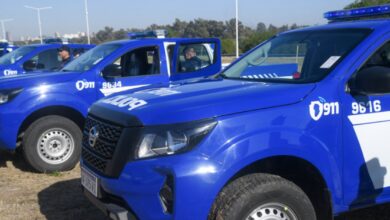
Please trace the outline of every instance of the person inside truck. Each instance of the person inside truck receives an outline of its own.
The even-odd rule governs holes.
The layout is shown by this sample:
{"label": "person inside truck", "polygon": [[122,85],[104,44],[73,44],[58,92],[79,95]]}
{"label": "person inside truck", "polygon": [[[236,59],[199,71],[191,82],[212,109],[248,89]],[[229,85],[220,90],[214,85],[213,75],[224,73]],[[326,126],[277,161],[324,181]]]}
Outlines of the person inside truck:
{"label": "person inside truck", "polygon": [[196,50],[192,47],[186,47],[183,51],[185,60],[181,64],[181,72],[190,72],[195,71],[201,68],[202,63],[201,59],[197,57]]}
{"label": "person inside truck", "polygon": [[61,64],[59,68],[61,69],[72,60],[70,54],[70,49],[69,47],[64,45],[65,46],[61,46],[58,50],[58,53],[61,59]]}

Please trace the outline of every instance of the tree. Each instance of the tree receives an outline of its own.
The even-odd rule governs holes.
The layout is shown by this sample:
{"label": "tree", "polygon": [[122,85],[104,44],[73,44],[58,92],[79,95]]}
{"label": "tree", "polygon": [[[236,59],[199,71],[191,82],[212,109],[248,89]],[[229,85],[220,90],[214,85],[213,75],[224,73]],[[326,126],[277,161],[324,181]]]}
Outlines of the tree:
{"label": "tree", "polygon": [[183,37],[184,35],[185,30],[188,25],[188,23],[184,21],[180,21],[182,20],[176,18],[175,21],[172,26],[171,26],[174,32],[174,36],[179,37]]}
{"label": "tree", "polygon": [[268,39],[274,35],[274,33],[267,31],[269,32],[259,33],[255,33],[246,38],[247,39],[242,40],[241,45],[241,49],[244,53],[245,52],[251,49],[262,42]]}
{"label": "tree", "polygon": [[[164,29],[168,31],[168,37],[203,37],[201,38],[213,37],[221,39],[222,49],[223,54],[235,54],[235,44],[236,28],[235,19],[231,19],[226,21],[221,21],[202,19],[199,18],[188,22],[177,19],[171,24],[165,25],[154,24],[150,25],[144,29],[134,28],[123,29],[115,30],[111,27],[105,27],[92,36],[91,41],[95,44],[126,38],[128,32],[140,32],[148,30]],[[240,52],[245,52],[267,39],[280,32],[303,27],[293,24],[290,28],[287,24],[279,27],[271,24],[267,27],[264,23],[260,22],[257,24],[256,28],[253,28],[246,26],[241,22],[239,22],[239,28]],[[86,36],[80,38],[72,39],[72,42],[83,43],[87,42]]]}
{"label": "tree", "polygon": [[346,6],[345,9],[357,8],[361,7],[365,7],[378,5],[385,4],[389,4],[390,2],[389,0],[354,0],[356,1]]}
{"label": "tree", "polygon": [[260,21],[257,25],[256,32],[261,33],[263,33],[267,31],[267,28],[265,24],[261,22]]}
{"label": "tree", "polygon": [[298,29],[300,27],[295,23],[290,26],[290,30]]}
{"label": "tree", "polygon": [[278,28],[275,26],[271,24],[270,24],[267,30],[267,32],[269,32],[273,34],[277,34],[278,32]]}
{"label": "tree", "polygon": [[229,55],[235,54],[235,40],[231,39],[223,39],[221,40],[222,54]]}
{"label": "tree", "polygon": [[123,39],[127,38],[127,34],[128,32],[123,29],[119,29],[121,30],[116,31],[113,33],[113,37],[115,40],[119,39]]}
{"label": "tree", "polygon": [[108,41],[114,40],[114,29],[111,27],[106,26],[105,28],[104,26],[104,30],[101,30],[96,33],[96,40],[99,44],[100,43]]}

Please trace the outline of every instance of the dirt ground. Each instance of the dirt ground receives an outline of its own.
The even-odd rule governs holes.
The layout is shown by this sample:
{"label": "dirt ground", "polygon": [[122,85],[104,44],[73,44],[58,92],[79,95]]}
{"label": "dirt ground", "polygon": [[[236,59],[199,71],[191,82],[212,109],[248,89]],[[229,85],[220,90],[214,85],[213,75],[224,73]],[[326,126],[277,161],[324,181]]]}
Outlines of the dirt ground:
{"label": "dirt ground", "polygon": [[49,174],[38,174],[31,171],[20,156],[15,154],[11,154],[0,150],[0,220],[36,220],[40,219],[57,220],[67,219],[100,220],[108,219],[102,213],[85,199],[81,192],[80,179],[80,168],[78,167],[69,172]]}
{"label": "dirt ground", "polygon": [[[40,219],[57,220],[67,219],[100,220],[107,220],[107,218],[96,208],[87,201],[82,194],[80,183],[80,170],[78,166],[72,171],[62,173],[46,174],[38,174],[31,171],[21,157],[17,154],[11,154],[0,150],[0,220],[36,220]],[[336,219],[337,220],[390,220],[390,204],[358,211]]]}

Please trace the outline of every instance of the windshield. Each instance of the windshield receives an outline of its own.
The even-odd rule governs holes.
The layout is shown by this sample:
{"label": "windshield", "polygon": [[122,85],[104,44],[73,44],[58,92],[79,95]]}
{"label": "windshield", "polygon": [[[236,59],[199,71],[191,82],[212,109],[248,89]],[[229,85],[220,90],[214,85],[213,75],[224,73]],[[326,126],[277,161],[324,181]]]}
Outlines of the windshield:
{"label": "windshield", "polygon": [[101,45],[94,48],[81,55],[76,59],[71,62],[62,69],[62,71],[72,71],[81,72],[86,71],[90,69],[97,64],[107,56],[120,47],[121,47],[121,44],[104,44],[106,45]]}
{"label": "windshield", "polygon": [[241,59],[234,65],[222,73],[223,77],[234,79],[264,81],[294,83],[305,83],[316,82],[322,79],[356,46],[367,36],[370,30],[366,29],[342,29],[344,30],[309,31],[295,32],[283,34],[272,39],[260,46],[250,53]]}
{"label": "windshield", "polygon": [[12,52],[8,53],[0,58],[0,65],[8,65],[13,64],[31,52],[36,49],[36,47],[30,46],[24,46],[26,47],[21,47],[17,49]]}

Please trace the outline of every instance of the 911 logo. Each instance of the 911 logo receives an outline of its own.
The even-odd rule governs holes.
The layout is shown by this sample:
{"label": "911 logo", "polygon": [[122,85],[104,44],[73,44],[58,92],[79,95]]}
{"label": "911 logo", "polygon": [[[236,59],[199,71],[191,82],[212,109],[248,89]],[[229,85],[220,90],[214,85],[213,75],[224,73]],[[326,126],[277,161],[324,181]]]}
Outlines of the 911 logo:
{"label": "911 logo", "polygon": [[85,89],[91,89],[95,88],[95,82],[91,81],[93,82],[91,82],[84,80],[81,80],[77,81],[75,85],[77,90],[80,91],[84,90]]}
{"label": "911 logo", "polygon": [[334,115],[338,115],[339,113],[339,103],[337,102],[325,102],[327,101],[323,98],[321,97],[320,96],[318,101],[312,101],[309,107],[309,109],[310,115],[313,120],[317,121],[323,117],[324,116]]}
{"label": "911 logo", "polygon": [[16,70],[12,70],[6,69],[8,70],[4,70],[4,74],[5,76],[16,75],[18,74],[18,71]]}

